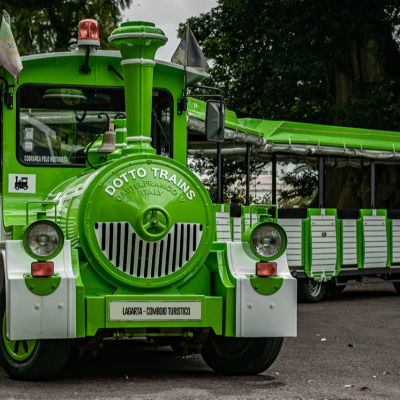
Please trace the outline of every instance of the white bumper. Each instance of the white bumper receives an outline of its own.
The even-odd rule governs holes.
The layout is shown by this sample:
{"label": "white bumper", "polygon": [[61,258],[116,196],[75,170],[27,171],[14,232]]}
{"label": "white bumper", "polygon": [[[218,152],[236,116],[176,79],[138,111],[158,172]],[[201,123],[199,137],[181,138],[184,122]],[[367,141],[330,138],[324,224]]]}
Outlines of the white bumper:
{"label": "white bumper", "polygon": [[262,295],[255,291],[251,284],[248,274],[255,274],[255,266],[256,260],[249,257],[243,249],[241,242],[232,242],[227,243],[228,263],[233,275],[237,279],[236,292],[236,337],[292,337],[297,336],[297,280],[290,274],[285,252],[280,258],[275,261],[277,264],[277,274],[283,278],[283,285],[275,294],[269,295]]}
{"label": "white bumper", "polygon": [[73,273],[71,257],[70,241],[66,240],[62,251],[57,257],[51,260],[54,264],[54,273],[58,273],[62,279],[59,286],[52,294],[45,296],[39,296],[31,292],[25,284],[24,274],[31,274],[31,263],[37,261],[29,256],[23,248],[22,241],[5,241],[5,248],[2,252],[5,270],[6,308],[7,335],[10,340],[48,339],[76,338],[76,279]]}

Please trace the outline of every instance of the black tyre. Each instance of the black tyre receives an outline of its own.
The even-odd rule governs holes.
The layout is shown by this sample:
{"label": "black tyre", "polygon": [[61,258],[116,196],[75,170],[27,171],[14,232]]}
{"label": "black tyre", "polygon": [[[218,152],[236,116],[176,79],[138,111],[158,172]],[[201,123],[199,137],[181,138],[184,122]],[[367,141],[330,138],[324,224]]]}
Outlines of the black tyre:
{"label": "black tyre", "polygon": [[229,338],[218,336],[212,336],[203,345],[201,354],[208,366],[218,373],[224,374],[245,375],[256,375],[268,369],[277,358],[283,343],[283,338]]}
{"label": "black tyre", "polygon": [[315,303],[319,302],[322,298],[324,294],[325,286],[325,282],[317,281],[313,279],[305,278],[307,279],[301,278],[303,279],[297,279],[298,287],[297,296],[298,302],[305,303]]}
{"label": "black tyre", "polygon": [[[338,286],[336,285],[334,280],[333,279],[327,282],[326,282],[324,290],[326,294],[338,294],[342,292],[345,289],[346,285],[342,285]],[[340,282],[341,283],[347,283],[347,279],[346,281]]]}
{"label": "black tyre", "polygon": [[397,293],[400,294],[400,282],[393,282],[393,285]]}
{"label": "black tyre", "polygon": [[41,380],[53,378],[60,374],[68,359],[72,343],[72,340],[59,339],[47,340],[9,341],[6,335],[5,318],[6,303],[5,300],[5,291],[3,286],[0,296],[0,321],[2,329],[0,337],[0,362],[6,372],[13,378],[19,380]]}

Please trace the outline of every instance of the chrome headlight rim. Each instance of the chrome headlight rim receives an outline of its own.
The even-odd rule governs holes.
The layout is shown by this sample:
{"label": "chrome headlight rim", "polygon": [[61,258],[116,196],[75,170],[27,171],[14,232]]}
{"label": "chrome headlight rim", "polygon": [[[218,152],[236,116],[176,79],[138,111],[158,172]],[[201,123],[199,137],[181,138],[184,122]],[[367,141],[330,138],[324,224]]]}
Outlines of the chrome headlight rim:
{"label": "chrome headlight rim", "polygon": [[[270,221],[266,222],[262,222],[255,224],[248,228],[246,230],[243,235],[243,241],[248,243],[251,250],[254,255],[259,259],[263,261],[272,261],[277,259],[283,255],[286,250],[287,244],[288,243],[287,236],[285,230],[281,226],[274,222]],[[266,257],[258,253],[254,247],[253,242],[254,235],[262,228],[268,226],[270,226],[276,229],[280,234],[282,238],[282,247],[275,255]]]}
{"label": "chrome headlight rim", "polygon": [[[37,220],[30,223],[23,228],[21,235],[22,242],[24,249],[30,257],[39,261],[46,261],[54,258],[60,253],[63,248],[64,244],[64,237],[63,233],[61,229],[57,224],[52,221],[48,220]],[[28,244],[28,236],[32,229],[39,225],[48,225],[55,229],[59,237],[59,243],[57,248],[54,252],[49,254],[45,256],[41,256],[34,253],[31,249]]]}

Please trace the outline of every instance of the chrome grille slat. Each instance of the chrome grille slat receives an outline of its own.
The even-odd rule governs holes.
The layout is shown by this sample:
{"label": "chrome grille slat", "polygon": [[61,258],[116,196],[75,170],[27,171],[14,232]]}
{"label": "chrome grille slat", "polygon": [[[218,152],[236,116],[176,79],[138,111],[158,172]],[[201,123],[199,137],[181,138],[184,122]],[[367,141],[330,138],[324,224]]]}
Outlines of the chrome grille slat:
{"label": "chrome grille slat", "polygon": [[153,279],[169,275],[177,271],[185,265],[193,256],[197,250],[202,236],[202,228],[201,224],[176,223],[162,240],[154,242],[143,241],[128,222],[121,222],[109,222],[97,223],[94,228],[99,247],[106,259],[110,261],[116,268],[130,276],[147,279]]}

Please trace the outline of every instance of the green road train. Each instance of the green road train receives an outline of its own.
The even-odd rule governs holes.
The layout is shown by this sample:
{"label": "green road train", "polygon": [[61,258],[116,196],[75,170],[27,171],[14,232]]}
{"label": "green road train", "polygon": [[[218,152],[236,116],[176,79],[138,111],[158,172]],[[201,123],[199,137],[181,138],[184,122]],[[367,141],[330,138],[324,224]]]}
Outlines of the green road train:
{"label": "green road train", "polygon": [[[227,209],[224,205],[214,204],[201,181],[186,167],[188,151],[202,150],[202,142],[225,139],[224,143],[209,142],[221,153],[229,141],[258,143],[262,139],[252,131],[240,133],[231,128],[239,122],[232,113],[225,112],[221,96],[212,88],[207,89],[218,96],[206,103],[183,95],[183,81],[189,86],[198,84],[208,75],[195,69],[155,60],[155,53],[167,40],[163,32],[149,22],[125,22],[107,39],[117,50],[105,52],[99,48],[98,23],[92,19],[80,22],[78,46],[76,51],[23,56],[19,85],[12,85],[12,76],[3,70],[3,98],[1,110],[1,213],[3,220],[0,242],[0,316],[1,320],[0,361],[6,372],[13,378],[29,380],[48,379],[61,372],[72,349],[95,354],[104,344],[104,339],[145,338],[155,346],[168,345],[178,354],[201,353],[206,363],[216,372],[234,374],[257,374],[270,367],[279,354],[284,337],[297,336],[297,281],[290,271],[287,259],[288,236],[277,218],[276,209],[257,206]],[[132,346],[132,340],[123,340],[126,347]],[[207,136],[202,130],[207,125]]]}

